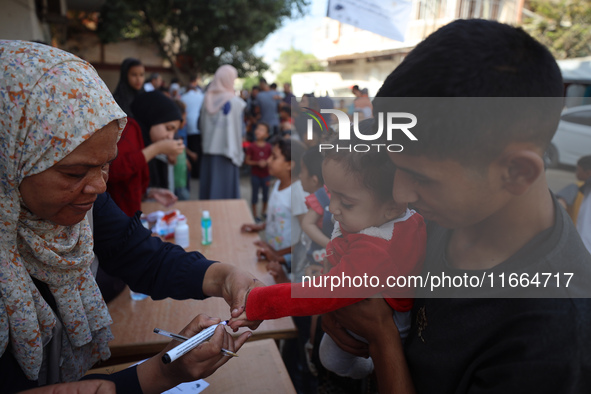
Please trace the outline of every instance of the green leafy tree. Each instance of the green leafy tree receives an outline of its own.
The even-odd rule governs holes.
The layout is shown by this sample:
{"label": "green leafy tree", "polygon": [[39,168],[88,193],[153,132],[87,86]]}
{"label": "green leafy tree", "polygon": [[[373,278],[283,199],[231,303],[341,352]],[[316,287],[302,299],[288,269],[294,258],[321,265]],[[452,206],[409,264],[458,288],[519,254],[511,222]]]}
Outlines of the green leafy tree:
{"label": "green leafy tree", "polygon": [[525,20],[522,28],[542,43],[547,46],[557,59],[561,59],[586,56],[591,55],[591,0],[531,0],[528,7],[536,14]]}
{"label": "green leafy tree", "polygon": [[291,49],[283,51],[281,53],[278,60],[281,66],[281,70],[276,79],[276,83],[280,85],[284,83],[291,82],[291,77],[293,73],[301,72],[324,71],[325,67],[321,65],[316,57],[312,54],[307,54],[298,49],[291,48]]}
{"label": "green leafy tree", "polygon": [[278,28],[285,19],[303,15],[309,0],[218,0],[214,1],[194,0],[107,0],[101,10],[97,33],[103,43],[115,42],[126,39],[146,39],[156,44],[164,58],[168,59],[176,73],[183,72],[213,73],[221,64],[230,64],[237,68],[240,76],[269,68],[262,59],[252,53],[252,47]]}

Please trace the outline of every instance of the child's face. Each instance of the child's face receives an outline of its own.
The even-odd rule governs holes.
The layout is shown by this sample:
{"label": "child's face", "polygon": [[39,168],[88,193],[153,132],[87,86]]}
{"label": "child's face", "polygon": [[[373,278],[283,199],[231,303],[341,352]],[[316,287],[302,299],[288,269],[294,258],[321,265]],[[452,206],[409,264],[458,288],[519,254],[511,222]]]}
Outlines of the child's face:
{"label": "child's face", "polygon": [[303,187],[304,191],[309,193],[313,193],[317,191],[320,185],[318,183],[318,177],[310,175],[307,167],[303,159],[301,161],[301,169],[299,177]]}
{"label": "child's face", "polygon": [[497,164],[491,163],[484,174],[467,167],[454,160],[435,160],[422,156],[414,156],[397,153],[389,153],[390,158],[397,167],[393,189],[393,197],[397,202],[411,204],[426,219],[435,221],[443,227],[452,229],[471,226],[481,222],[490,217],[505,205],[510,198],[509,193],[503,189],[501,171]]}
{"label": "child's face", "polygon": [[293,162],[287,160],[280,150],[278,145],[273,145],[271,155],[268,160],[268,166],[269,174],[275,177],[280,178],[291,174],[291,163]]}
{"label": "child's face", "polygon": [[179,128],[181,124],[181,120],[175,120],[169,122],[153,125],[150,130],[150,138],[152,142],[156,142],[162,140],[169,139],[173,139],[176,132]]}
{"label": "child's face", "polygon": [[379,226],[402,215],[406,210],[406,204],[398,204],[391,200],[385,202],[380,200],[364,185],[360,176],[348,172],[343,168],[343,164],[331,159],[323,161],[323,174],[326,185],[331,195],[329,209],[339,223],[342,229],[350,233],[356,233],[366,228]]}
{"label": "child's face", "polygon": [[145,73],[143,65],[138,65],[129,68],[127,76],[128,76],[128,82],[131,87],[136,90],[140,90],[144,84],[145,78]]}
{"label": "child's face", "polygon": [[255,137],[257,141],[261,141],[264,140],[268,138],[268,132],[267,127],[266,127],[263,125],[258,125],[255,130]]}

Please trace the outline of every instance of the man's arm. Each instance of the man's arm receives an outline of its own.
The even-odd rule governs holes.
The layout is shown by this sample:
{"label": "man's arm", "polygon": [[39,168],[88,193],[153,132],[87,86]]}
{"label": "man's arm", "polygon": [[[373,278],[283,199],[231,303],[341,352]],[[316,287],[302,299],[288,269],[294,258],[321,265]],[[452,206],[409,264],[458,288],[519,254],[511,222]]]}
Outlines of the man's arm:
{"label": "man's arm", "polygon": [[[345,307],[322,317],[323,330],[345,351],[360,356],[371,356],[373,360],[378,383],[379,392],[388,393],[414,393],[415,390],[403,352],[402,342],[397,328],[392,317],[392,310],[384,300],[379,298],[373,298]],[[365,345],[352,338],[344,329],[352,331],[366,339],[369,343],[369,353],[367,353]]]}

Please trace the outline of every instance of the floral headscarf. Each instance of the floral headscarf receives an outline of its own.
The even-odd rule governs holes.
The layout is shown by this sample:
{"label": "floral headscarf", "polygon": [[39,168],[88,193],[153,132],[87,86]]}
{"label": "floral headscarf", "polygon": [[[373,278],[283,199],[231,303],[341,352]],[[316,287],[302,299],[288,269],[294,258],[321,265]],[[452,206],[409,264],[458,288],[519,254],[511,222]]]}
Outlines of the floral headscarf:
{"label": "floral headscarf", "polygon": [[119,120],[120,133],[125,123],[125,113],[118,107],[108,89],[90,64],[69,53],[49,46],[22,41],[0,41],[0,172],[4,174],[0,182],[0,356],[9,348],[26,375],[31,380],[38,379],[43,357],[43,347],[50,339],[58,318],[40,294],[31,277],[47,284],[55,299],[63,327],[60,379],[64,381],[79,379],[97,360],[109,358],[110,354],[107,343],[112,337],[109,326],[112,321],[90,269],[93,258],[92,233],[87,219],[73,226],[60,226],[38,217],[24,206],[18,187],[25,177],[40,173],[56,164],[97,131],[114,120]]}

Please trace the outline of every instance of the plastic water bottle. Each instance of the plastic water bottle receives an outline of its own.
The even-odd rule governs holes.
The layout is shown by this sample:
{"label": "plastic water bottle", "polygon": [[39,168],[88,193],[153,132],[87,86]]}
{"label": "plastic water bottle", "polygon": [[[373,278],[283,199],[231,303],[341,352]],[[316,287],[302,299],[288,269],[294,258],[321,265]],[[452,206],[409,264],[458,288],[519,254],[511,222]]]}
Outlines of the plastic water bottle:
{"label": "plastic water bottle", "polygon": [[178,220],[175,229],[175,240],[176,244],[184,248],[188,247],[190,243],[189,232],[189,227],[186,220],[186,217],[181,215]]}
{"label": "plastic water bottle", "polygon": [[202,241],[202,245],[210,245],[212,242],[212,225],[210,215],[208,210],[204,210],[202,214],[201,225]]}

